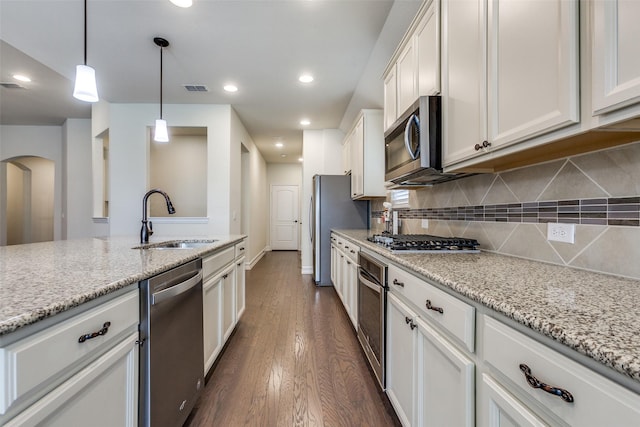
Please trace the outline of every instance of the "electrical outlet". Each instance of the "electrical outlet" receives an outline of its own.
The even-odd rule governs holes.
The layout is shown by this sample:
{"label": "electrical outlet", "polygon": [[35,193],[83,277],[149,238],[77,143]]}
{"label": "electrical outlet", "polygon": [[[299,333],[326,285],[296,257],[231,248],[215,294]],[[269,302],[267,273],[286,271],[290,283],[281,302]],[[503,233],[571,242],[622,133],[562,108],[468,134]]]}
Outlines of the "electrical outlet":
{"label": "electrical outlet", "polygon": [[429,220],[427,219],[422,219],[421,222],[421,227],[425,229],[428,229],[429,227]]}
{"label": "electrical outlet", "polygon": [[575,242],[575,224],[553,223],[547,223],[547,240],[552,241],[564,242],[574,244]]}

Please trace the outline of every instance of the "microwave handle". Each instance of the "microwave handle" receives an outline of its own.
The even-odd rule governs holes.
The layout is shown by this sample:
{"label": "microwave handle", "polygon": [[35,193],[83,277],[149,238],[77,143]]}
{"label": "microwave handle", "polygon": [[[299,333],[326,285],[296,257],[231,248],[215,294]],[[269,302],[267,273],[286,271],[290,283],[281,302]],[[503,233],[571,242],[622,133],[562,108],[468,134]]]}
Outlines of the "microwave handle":
{"label": "microwave handle", "polygon": [[420,124],[418,116],[416,114],[412,114],[408,119],[405,127],[404,138],[405,145],[406,149],[410,156],[412,160],[416,160],[420,153],[420,147],[419,144],[415,152],[411,148],[410,140],[411,131],[411,126],[415,125],[420,133]]}

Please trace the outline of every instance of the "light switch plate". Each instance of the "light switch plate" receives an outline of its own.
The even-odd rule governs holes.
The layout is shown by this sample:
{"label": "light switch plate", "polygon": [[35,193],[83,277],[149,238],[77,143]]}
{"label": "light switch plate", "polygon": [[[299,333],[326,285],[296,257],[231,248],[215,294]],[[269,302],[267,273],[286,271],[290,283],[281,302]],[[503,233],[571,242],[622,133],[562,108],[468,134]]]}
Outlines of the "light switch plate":
{"label": "light switch plate", "polygon": [[421,227],[425,229],[428,229],[429,227],[429,220],[427,219],[422,219],[421,222]]}
{"label": "light switch plate", "polygon": [[564,242],[574,244],[575,242],[575,224],[553,223],[547,223],[547,240],[552,241]]}

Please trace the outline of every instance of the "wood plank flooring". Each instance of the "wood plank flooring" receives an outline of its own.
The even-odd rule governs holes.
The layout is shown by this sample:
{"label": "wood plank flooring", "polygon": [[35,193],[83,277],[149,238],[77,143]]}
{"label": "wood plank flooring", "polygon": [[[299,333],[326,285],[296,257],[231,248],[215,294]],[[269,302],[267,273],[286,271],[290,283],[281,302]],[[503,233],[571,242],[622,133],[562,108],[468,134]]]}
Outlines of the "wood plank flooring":
{"label": "wood plank flooring", "polygon": [[203,394],[185,427],[218,426],[398,426],[399,422],[368,367],[354,331],[337,295],[332,287],[315,287],[310,276],[302,276],[298,251],[268,252],[246,276],[246,310],[226,348],[209,377]]}

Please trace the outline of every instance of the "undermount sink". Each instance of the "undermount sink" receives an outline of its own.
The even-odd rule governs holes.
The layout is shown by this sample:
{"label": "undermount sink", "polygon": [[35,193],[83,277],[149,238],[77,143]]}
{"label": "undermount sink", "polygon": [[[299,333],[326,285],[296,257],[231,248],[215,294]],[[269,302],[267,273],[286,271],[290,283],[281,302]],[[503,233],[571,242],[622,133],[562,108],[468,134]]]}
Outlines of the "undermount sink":
{"label": "undermount sink", "polygon": [[212,239],[213,240],[183,241],[170,241],[157,243],[147,244],[135,247],[132,249],[154,249],[158,250],[181,249],[195,249],[210,245],[218,240]]}

